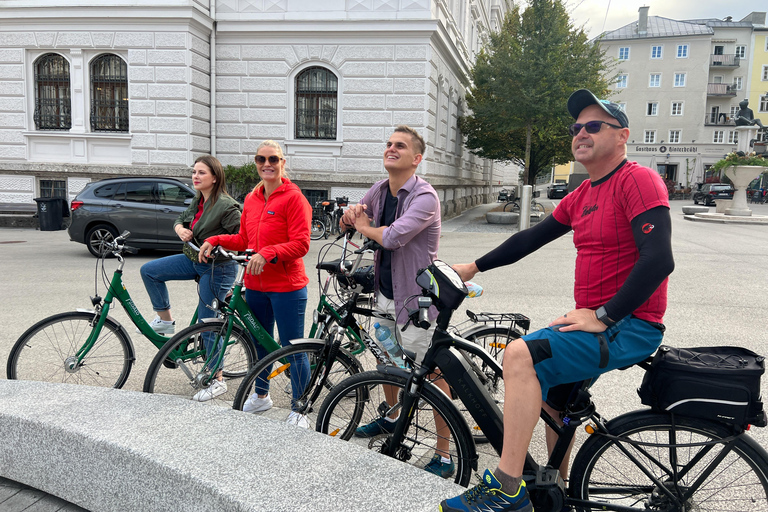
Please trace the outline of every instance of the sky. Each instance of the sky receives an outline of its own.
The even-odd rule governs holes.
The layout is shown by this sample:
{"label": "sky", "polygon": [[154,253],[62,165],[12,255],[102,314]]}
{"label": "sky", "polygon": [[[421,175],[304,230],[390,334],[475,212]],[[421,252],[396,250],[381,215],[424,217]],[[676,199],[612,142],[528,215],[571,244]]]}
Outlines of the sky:
{"label": "sky", "polygon": [[723,19],[728,16],[732,16],[734,21],[740,20],[753,11],[768,11],[768,2],[764,0],[741,0],[732,3],[726,0],[668,0],[664,1],[608,0],[565,0],[566,6],[571,14],[571,18],[578,27],[583,24],[589,37],[595,37],[604,31],[614,30],[624,26],[638,19],[638,9],[642,6],[649,6],[649,16],[659,16],[679,20],[699,18],[712,18]]}

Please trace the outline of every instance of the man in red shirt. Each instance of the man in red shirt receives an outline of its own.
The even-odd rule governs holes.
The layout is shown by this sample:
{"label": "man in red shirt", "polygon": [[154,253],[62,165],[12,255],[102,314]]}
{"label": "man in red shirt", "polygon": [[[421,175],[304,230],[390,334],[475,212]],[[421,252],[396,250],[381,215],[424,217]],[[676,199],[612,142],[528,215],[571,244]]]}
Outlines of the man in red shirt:
{"label": "man in red shirt", "polygon": [[[486,470],[482,483],[462,495],[442,502],[439,509],[443,512],[488,510],[501,511],[533,511],[522,474],[526,453],[542,406],[556,419],[574,383],[594,378],[608,371],[634,364],[652,354],[661,343],[664,327],[662,322],[667,302],[667,277],[674,268],[671,246],[671,226],[667,188],[658,173],[626,159],[626,145],[629,135],[629,120],[619,105],[598,98],[583,88],[570,96],[566,107],[577,122],[569,127],[574,158],[586,167],[589,178],[559,203],[551,216],[532,228],[515,234],[501,245],[473,263],[454,265],[464,281],[469,280],[478,272],[513,263],[573,229],[577,252],[574,293],[576,308],[557,318],[546,328],[529,334],[510,343],[505,350],[503,365],[505,386],[503,451],[496,471]],[[553,447],[554,433],[547,429],[548,446]],[[567,456],[559,472],[567,479]]]}

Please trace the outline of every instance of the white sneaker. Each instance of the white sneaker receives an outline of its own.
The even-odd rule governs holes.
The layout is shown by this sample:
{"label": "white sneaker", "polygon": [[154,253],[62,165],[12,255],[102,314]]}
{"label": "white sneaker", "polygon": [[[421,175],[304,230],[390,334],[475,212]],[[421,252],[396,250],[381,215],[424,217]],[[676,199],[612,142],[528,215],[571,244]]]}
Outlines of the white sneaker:
{"label": "white sneaker", "polygon": [[291,411],[286,421],[286,423],[290,425],[294,425],[302,428],[309,429],[310,425],[307,416],[298,413],[294,411]]}
{"label": "white sneaker", "polygon": [[273,402],[268,393],[264,398],[260,398],[257,393],[253,393],[246,401],[243,407],[243,411],[249,413],[261,412],[265,411],[269,409],[273,406]]}
{"label": "white sneaker", "polygon": [[207,388],[201,390],[196,393],[192,398],[193,401],[203,402],[208,401],[221,395],[227,392],[227,385],[225,381],[214,380],[212,384]]}
{"label": "white sneaker", "polygon": [[[173,334],[175,330],[175,321],[167,322],[163,320],[157,315],[149,324],[149,325],[156,333],[161,334]],[[136,333],[141,333],[140,329],[136,328]]]}

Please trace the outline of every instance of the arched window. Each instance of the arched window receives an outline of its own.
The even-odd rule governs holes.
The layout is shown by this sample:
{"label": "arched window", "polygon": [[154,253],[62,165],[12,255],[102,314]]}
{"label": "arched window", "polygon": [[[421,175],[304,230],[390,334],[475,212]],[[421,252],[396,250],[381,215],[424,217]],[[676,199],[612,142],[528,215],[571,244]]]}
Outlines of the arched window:
{"label": "arched window", "polygon": [[94,59],[90,65],[91,100],[90,119],[92,131],[127,132],[129,127],[128,92],[127,67],[125,62],[116,55],[104,54]]}
{"label": "arched window", "polygon": [[337,133],[338,85],[338,79],[331,71],[322,67],[310,67],[300,72],[296,78],[295,135],[296,139],[336,139]]}
{"label": "arched window", "polygon": [[51,52],[40,57],[34,64],[35,96],[34,121],[37,130],[70,130],[71,124],[70,76],[69,62],[62,56]]}

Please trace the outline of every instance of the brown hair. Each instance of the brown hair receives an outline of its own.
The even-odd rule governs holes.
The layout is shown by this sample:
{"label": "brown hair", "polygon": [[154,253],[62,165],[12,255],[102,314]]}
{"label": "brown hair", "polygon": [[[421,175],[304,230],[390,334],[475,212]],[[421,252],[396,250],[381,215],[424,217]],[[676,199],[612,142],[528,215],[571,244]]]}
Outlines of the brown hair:
{"label": "brown hair", "polygon": [[[262,147],[270,147],[275,149],[277,153],[281,160],[285,160],[283,151],[281,147],[278,143],[273,140],[265,140],[257,146],[256,154]],[[283,164],[279,178],[288,177],[287,173],[285,169],[285,165]],[[253,191],[256,191],[260,187],[264,186],[263,180],[257,183]]]}
{"label": "brown hair", "polygon": [[423,138],[417,131],[410,127],[406,125],[399,125],[395,128],[394,132],[406,133],[410,135],[414,144],[414,148],[417,154],[424,154],[425,148],[425,142]]}
{"label": "brown hair", "polygon": [[[209,197],[210,205],[213,206],[221,194],[228,195],[226,184],[226,177],[221,162],[216,158],[210,155],[202,155],[195,160],[195,164],[201,162],[205,164],[211,171],[215,179],[213,186],[212,192]],[[199,202],[201,195],[198,191],[195,198],[195,202]]]}

